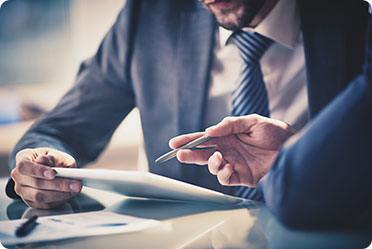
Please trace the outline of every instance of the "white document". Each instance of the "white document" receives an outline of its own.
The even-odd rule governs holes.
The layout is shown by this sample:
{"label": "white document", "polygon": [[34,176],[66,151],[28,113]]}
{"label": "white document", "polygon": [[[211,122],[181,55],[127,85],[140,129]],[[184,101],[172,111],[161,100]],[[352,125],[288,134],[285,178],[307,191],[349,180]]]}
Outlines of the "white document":
{"label": "white document", "polygon": [[243,199],[225,194],[215,191],[186,183],[166,177],[146,172],[134,171],[91,169],[64,168],[52,168],[57,172],[57,176],[82,180],[84,186],[86,186],[111,191],[128,196],[162,199],[201,202],[207,202],[225,204],[235,204],[241,202]]}
{"label": "white document", "polygon": [[155,220],[139,218],[102,211],[98,211],[96,212],[91,212],[52,216],[41,217],[37,219],[37,226],[27,235],[23,237],[19,237],[15,236],[15,230],[23,223],[27,221],[27,219],[4,221],[0,221],[0,239],[2,244],[6,246],[18,244],[22,244],[48,241],[79,237],[123,233],[141,230],[156,226],[161,224],[161,222]]}

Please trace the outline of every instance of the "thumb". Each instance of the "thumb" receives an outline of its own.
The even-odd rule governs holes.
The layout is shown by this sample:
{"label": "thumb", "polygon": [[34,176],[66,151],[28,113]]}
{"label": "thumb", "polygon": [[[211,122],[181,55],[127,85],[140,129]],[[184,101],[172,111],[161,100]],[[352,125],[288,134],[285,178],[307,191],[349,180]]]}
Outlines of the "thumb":
{"label": "thumb", "polygon": [[216,125],[213,126],[206,129],[206,133],[208,136],[217,137],[226,136],[234,134],[245,133],[249,133],[254,125],[258,123],[260,116],[254,114],[252,115],[243,116],[237,117],[228,117],[224,118],[221,122]]}
{"label": "thumb", "polygon": [[44,165],[51,166],[51,167],[55,166],[55,160],[53,156],[51,155],[41,155],[37,157],[35,161],[36,163]]}
{"label": "thumb", "polygon": [[75,159],[70,155],[64,152],[50,148],[40,148],[41,153],[40,154],[36,159],[35,161],[38,163],[43,164],[48,166],[59,167],[73,167],[73,168],[77,166],[76,163]]}

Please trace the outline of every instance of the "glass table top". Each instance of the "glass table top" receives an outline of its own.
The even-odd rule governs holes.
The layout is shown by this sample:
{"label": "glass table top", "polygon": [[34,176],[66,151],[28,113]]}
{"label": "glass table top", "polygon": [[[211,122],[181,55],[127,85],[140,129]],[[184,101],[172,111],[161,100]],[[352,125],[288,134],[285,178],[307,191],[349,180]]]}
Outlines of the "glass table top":
{"label": "glass table top", "polygon": [[[70,239],[18,246],[13,248],[142,248],[255,248],[345,248],[367,248],[371,240],[371,234],[366,231],[305,231],[289,229],[280,224],[271,214],[263,203],[249,201],[236,205],[218,205],[214,204],[171,201],[139,198],[130,198],[104,191],[84,187],[82,193],[59,207],[51,210],[41,210],[30,208],[21,201],[14,201],[6,197],[4,190],[0,195],[0,220],[10,220],[30,217],[34,215],[43,216],[104,210],[126,215],[159,220],[164,224],[160,229],[156,227],[137,232]],[[4,189],[8,178],[0,178],[0,188]]]}

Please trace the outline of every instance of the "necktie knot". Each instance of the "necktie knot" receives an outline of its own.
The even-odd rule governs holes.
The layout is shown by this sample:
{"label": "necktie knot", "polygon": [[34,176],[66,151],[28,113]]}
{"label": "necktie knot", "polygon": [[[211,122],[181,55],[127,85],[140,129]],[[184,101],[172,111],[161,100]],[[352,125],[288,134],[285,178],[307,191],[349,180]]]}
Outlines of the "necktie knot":
{"label": "necktie knot", "polygon": [[240,54],[243,60],[241,73],[237,81],[237,84],[232,95],[232,116],[240,116],[255,113],[268,117],[270,114],[267,93],[259,61],[262,56],[272,43],[272,40],[257,33],[251,33],[243,31],[238,31],[231,36],[232,40],[236,45],[240,51]]}
{"label": "necktie knot", "polygon": [[245,31],[239,30],[232,35],[232,42],[236,45],[240,52],[240,54],[245,63],[250,64],[257,63],[261,59],[263,55],[273,42],[271,39],[257,33],[250,33]]}

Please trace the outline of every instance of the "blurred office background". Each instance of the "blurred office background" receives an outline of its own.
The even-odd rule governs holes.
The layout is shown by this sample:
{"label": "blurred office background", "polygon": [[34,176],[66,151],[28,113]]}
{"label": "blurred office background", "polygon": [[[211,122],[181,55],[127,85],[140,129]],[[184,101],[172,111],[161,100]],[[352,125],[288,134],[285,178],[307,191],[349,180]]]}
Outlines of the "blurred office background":
{"label": "blurred office background", "polygon": [[[17,141],[32,123],[37,118],[44,112],[50,110],[73,84],[80,63],[94,54],[104,36],[114,22],[119,11],[125,4],[125,0],[10,0],[6,1],[0,0],[1,6],[0,11],[0,176],[8,175],[8,154]],[[142,140],[138,111],[134,110],[121,125],[114,135],[113,139],[101,158],[89,167],[98,167],[128,169],[136,169],[138,153],[138,147]]]}

